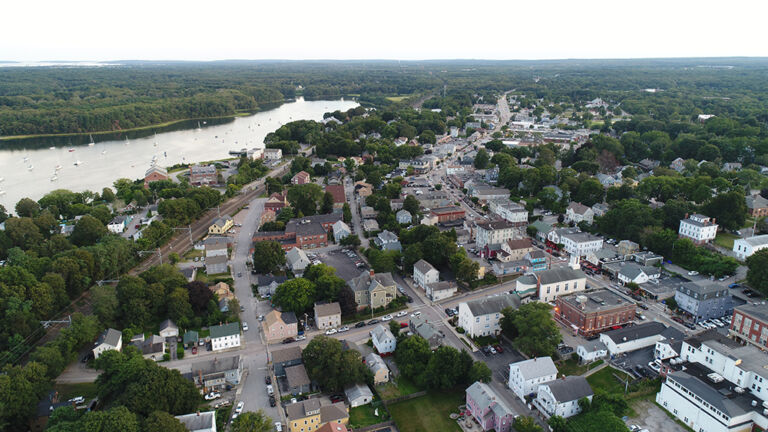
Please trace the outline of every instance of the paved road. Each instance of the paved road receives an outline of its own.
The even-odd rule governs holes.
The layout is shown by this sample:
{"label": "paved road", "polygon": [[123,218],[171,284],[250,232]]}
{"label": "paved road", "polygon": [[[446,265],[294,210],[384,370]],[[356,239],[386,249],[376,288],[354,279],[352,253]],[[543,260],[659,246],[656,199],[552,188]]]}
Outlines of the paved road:
{"label": "paved road", "polygon": [[361,247],[367,248],[371,245],[369,239],[364,236],[364,232],[362,224],[362,220],[359,209],[359,205],[365,205],[365,201],[355,196],[354,189],[354,184],[351,178],[346,177],[344,181],[345,191],[346,196],[349,203],[352,215],[352,228],[355,234],[357,234],[361,241]]}

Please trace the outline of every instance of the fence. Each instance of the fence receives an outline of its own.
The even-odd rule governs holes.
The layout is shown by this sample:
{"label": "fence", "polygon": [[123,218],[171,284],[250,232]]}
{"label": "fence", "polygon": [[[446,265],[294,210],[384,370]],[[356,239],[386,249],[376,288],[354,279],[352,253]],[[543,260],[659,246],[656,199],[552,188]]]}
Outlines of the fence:
{"label": "fence", "polygon": [[391,427],[395,426],[395,422],[393,420],[389,420],[389,421],[378,423],[377,424],[359,428],[351,429],[349,429],[353,432],[366,432],[379,430],[379,429],[387,427]]}
{"label": "fence", "polygon": [[427,391],[421,391],[407,395],[401,396],[383,401],[383,402],[385,406],[403,401],[412,399],[417,398],[423,396],[427,394]]}

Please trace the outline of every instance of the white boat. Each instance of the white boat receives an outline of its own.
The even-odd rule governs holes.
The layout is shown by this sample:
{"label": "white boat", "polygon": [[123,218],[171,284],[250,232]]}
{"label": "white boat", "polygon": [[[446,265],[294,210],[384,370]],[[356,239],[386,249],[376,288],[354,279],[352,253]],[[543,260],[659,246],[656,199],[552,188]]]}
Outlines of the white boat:
{"label": "white boat", "polygon": [[76,160],[74,163],[75,166],[78,166],[82,164],[83,163],[79,160]]}
{"label": "white boat", "polygon": [[74,152],[75,150],[75,149],[71,147],[67,150],[70,152]]}
{"label": "white boat", "polygon": [[58,163],[55,167],[55,171],[58,171],[62,169],[63,167],[59,164]]}
{"label": "white boat", "polygon": [[55,148],[56,147],[53,146],[49,147],[49,150],[55,150]]}
{"label": "white boat", "polygon": [[158,147],[157,136],[157,135],[155,132],[154,138],[155,138],[154,142],[154,146],[157,147]]}
{"label": "white boat", "polygon": [[30,164],[27,168],[28,171],[32,171],[34,168],[34,166]]}
{"label": "white boat", "polygon": [[0,177],[0,182],[3,182],[4,180],[4,178],[2,177]]}
{"label": "white boat", "polygon": [[89,135],[90,141],[88,144],[88,146],[94,146],[95,144],[95,143],[91,135]]}
{"label": "white boat", "polygon": [[51,182],[54,182],[58,180],[58,179],[57,175],[54,174],[50,179]]}
{"label": "white boat", "polygon": [[127,137],[127,135],[125,139],[125,144],[126,146],[129,145],[129,141]]}
{"label": "white boat", "polygon": [[23,158],[23,162],[28,162],[29,160],[29,156],[24,156]]}
{"label": "white boat", "polygon": [[6,191],[2,190],[0,190],[0,196],[5,195],[6,193]]}

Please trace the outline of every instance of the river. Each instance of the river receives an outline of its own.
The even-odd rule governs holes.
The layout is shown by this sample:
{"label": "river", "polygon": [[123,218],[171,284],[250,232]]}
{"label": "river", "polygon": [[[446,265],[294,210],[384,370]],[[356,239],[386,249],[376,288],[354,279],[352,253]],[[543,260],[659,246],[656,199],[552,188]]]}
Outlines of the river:
{"label": "river", "polygon": [[[0,191],[0,203],[11,212],[20,198],[27,197],[37,200],[51,190],[58,189],[101,191],[103,187],[111,186],[116,179],[123,178],[135,179],[143,178],[155,155],[160,166],[168,166],[227,158],[229,150],[262,147],[265,136],[282,125],[297,120],[322,120],[324,112],[343,111],[359,106],[357,102],[349,100],[332,100],[308,101],[301,98],[275,108],[248,116],[200,122],[201,128],[197,129],[197,122],[186,122],[158,130],[156,136],[152,130],[124,134],[94,135],[95,146],[88,146],[89,137],[47,137],[0,142]],[[56,179],[52,180],[56,167],[60,165]]]}

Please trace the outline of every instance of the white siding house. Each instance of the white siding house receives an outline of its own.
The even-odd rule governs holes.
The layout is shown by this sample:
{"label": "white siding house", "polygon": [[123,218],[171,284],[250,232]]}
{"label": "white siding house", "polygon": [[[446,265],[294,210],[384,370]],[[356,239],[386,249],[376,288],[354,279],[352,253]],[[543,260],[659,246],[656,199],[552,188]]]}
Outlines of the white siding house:
{"label": "white siding house", "polygon": [[679,232],[679,237],[687,238],[691,240],[696,244],[706,243],[712,240],[716,237],[718,226],[715,222],[716,220],[700,214],[693,214],[688,217],[680,221]]}
{"label": "white siding house", "polygon": [[413,269],[413,278],[417,285],[423,289],[426,289],[427,285],[438,282],[439,278],[439,272],[428,262],[422,259],[421,259],[415,263]]}
{"label": "white siding house", "polygon": [[581,409],[578,403],[579,399],[586,398],[591,402],[594,394],[587,380],[582,376],[567,376],[567,377],[539,385],[536,399],[534,400],[534,404],[544,416],[548,418],[555,415],[565,418],[571,417],[580,413]]}
{"label": "white siding house", "polygon": [[458,322],[459,326],[463,328],[470,337],[487,336],[496,336],[501,330],[499,323],[501,316],[501,311],[508,307],[517,308],[520,304],[520,299],[518,295],[514,294],[506,294],[496,297],[485,298],[459,304],[459,318]]}
{"label": "white siding house", "polygon": [[733,245],[733,251],[738,259],[743,260],[760,250],[768,248],[768,234],[751,237],[736,239]]}
{"label": "white siding house", "polygon": [[539,385],[556,379],[558,371],[550,357],[539,357],[510,364],[510,369],[508,385],[514,394],[525,403],[525,396],[529,396],[537,391]]}
{"label": "white siding house", "polygon": [[212,351],[224,350],[241,346],[240,335],[240,326],[238,322],[234,322],[232,323],[224,324],[210,327],[210,335],[212,346]]}
{"label": "white siding house", "polygon": [[393,334],[389,330],[389,329],[380,324],[370,332],[371,334],[372,342],[379,354],[386,354],[394,352],[396,347],[396,340]]}

